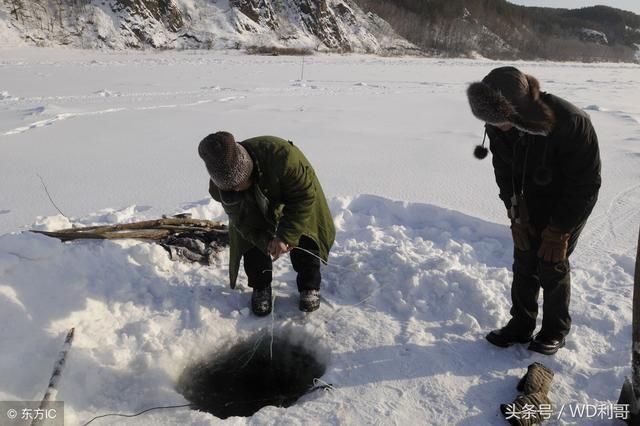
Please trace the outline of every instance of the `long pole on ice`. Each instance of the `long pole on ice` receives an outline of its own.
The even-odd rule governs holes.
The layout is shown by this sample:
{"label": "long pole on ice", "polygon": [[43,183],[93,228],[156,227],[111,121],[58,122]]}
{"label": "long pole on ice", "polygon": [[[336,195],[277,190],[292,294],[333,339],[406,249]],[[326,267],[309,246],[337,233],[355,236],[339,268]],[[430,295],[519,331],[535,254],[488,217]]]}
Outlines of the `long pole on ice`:
{"label": "long pole on ice", "polygon": [[[51,401],[55,401],[58,390],[58,383],[66,363],[67,356],[72,344],[74,336],[75,328],[71,328],[66,337],[63,348],[59,354],[46,391],[40,405],[40,409],[45,410]],[[35,426],[42,423],[43,419],[35,418],[31,424],[31,426]]]}
{"label": "long pole on ice", "polygon": [[639,236],[636,257],[634,281],[633,311],[632,328],[633,341],[632,358],[632,379],[634,391],[636,396],[640,396],[640,234]]}
{"label": "long pole on ice", "polygon": [[640,234],[639,234],[634,277],[634,289],[632,311],[632,376],[630,381],[628,377],[623,384],[618,403],[628,405],[629,409],[629,415],[625,422],[630,425],[640,425],[640,322]]}

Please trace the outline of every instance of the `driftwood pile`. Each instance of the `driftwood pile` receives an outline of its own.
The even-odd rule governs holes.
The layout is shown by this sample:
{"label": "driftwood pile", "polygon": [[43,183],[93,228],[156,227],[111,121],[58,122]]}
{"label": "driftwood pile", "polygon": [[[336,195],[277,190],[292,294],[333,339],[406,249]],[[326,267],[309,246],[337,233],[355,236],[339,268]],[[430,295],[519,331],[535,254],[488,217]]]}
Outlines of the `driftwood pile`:
{"label": "driftwood pile", "polygon": [[228,227],[221,222],[197,219],[193,219],[186,215],[177,215],[177,216],[125,224],[107,225],[65,229],[56,231],[44,231],[34,230],[33,232],[60,239],[62,242],[81,239],[132,239],[151,240],[157,242],[168,251],[172,259],[178,259],[207,264],[213,263],[217,253],[229,245]]}

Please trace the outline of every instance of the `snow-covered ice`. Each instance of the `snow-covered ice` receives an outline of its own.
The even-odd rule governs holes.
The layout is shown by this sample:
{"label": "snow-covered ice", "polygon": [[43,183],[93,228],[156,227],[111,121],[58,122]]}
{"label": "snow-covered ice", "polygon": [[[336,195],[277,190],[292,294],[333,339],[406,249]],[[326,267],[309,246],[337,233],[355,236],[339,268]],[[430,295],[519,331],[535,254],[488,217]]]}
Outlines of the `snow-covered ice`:
{"label": "snow-covered ice", "polygon": [[[598,131],[603,159],[603,185],[598,203],[572,259],[574,327],[567,344],[555,357],[545,357],[517,347],[499,351],[484,340],[484,333],[508,320],[512,244],[503,206],[498,199],[490,162],[473,159],[472,150],[482,139],[482,125],[470,114],[465,95],[466,86],[502,63],[480,60],[455,60],[326,55],[305,58],[305,80],[300,82],[301,58],[249,56],[222,52],[101,52],[21,48],[0,50],[0,341],[0,400],[40,399],[67,330],[76,326],[76,337],[57,397],[65,402],[67,423],[76,425],[107,412],[133,413],[154,406],[186,403],[173,387],[186,364],[254,332],[271,328],[271,320],[252,317],[247,308],[250,293],[243,274],[237,290],[227,288],[226,251],[217,268],[174,262],[160,246],[137,241],[86,241],[66,243],[24,231],[133,221],[187,211],[199,218],[224,219],[223,210],[207,196],[207,175],[195,150],[201,137],[224,128],[242,138],[268,133],[293,140],[308,155],[325,187],[337,228],[337,241],[324,274],[322,310],[304,317],[297,310],[296,280],[288,259],[275,262],[276,332],[308,336],[331,353],[323,380],[336,386],[336,391],[309,394],[290,409],[266,407],[249,419],[232,418],[230,424],[281,424],[504,424],[497,406],[514,399],[516,382],[530,362],[541,361],[557,372],[550,397],[557,404],[615,403],[625,375],[630,373],[631,300],[635,250],[640,213],[640,65],[517,62],[518,67],[540,78],[543,88],[588,110]],[[213,416],[184,409],[154,412],[129,420],[127,424],[216,424]],[[57,214],[39,179],[41,175],[54,201],[67,217]],[[586,423],[566,416],[550,424]]]}

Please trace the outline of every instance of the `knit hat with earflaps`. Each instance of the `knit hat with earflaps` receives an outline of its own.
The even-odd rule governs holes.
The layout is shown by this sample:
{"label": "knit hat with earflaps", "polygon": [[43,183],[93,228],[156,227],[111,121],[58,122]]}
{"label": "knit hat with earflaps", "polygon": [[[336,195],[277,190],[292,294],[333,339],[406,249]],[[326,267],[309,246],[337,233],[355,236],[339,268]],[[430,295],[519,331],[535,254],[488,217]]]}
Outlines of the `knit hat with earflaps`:
{"label": "knit hat with earflaps", "polygon": [[239,185],[249,179],[253,170],[253,162],[248,152],[241,144],[237,143],[231,133],[221,131],[209,135],[202,140],[198,147],[198,151],[199,155],[203,160],[213,183],[222,190],[228,191],[232,190]]}
{"label": "knit hat with earflaps", "polygon": [[472,112],[477,118],[490,124],[510,123],[520,130],[527,133],[546,136],[551,132],[555,123],[555,118],[552,110],[540,99],[540,86],[538,80],[532,76],[525,74],[513,67],[501,67],[493,70],[480,82],[474,82],[467,88],[467,95]]}

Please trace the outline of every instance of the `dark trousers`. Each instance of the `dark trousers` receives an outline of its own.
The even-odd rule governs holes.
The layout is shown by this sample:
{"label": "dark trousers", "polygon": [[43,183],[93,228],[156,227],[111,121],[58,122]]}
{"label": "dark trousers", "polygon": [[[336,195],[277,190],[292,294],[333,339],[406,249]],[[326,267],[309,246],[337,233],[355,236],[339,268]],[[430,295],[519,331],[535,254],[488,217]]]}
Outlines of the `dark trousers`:
{"label": "dark trousers", "polygon": [[[297,274],[297,286],[299,291],[308,290],[319,290],[321,281],[320,266],[320,259],[311,255],[304,251],[294,248],[290,253],[290,257],[292,265]],[[247,275],[249,287],[258,289],[262,289],[270,286],[272,279],[272,258],[255,247],[245,253],[243,257],[244,261],[244,270]],[[301,236],[298,247],[310,251],[319,257],[319,251],[318,247],[314,241],[306,236]]]}
{"label": "dark trousers", "polygon": [[541,287],[543,291],[543,318],[541,331],[545,337],[564,337],[569,333],[571,326],[571,317],[569,312],[570,296],[571,290],[569,256],[574,250],[585,223],[581,223],[571,235],[568,245],[567,260],[555,263],[543,261],[537,254],[541,244],[540,234],[530,235],[531,249],[523,252],[514,247],[513,281],[511,289],[512,307],[510,312],[512,317],[509,323],[509,327],[519,334],[530,334],[535,330],[538,311],[538,298]]}

